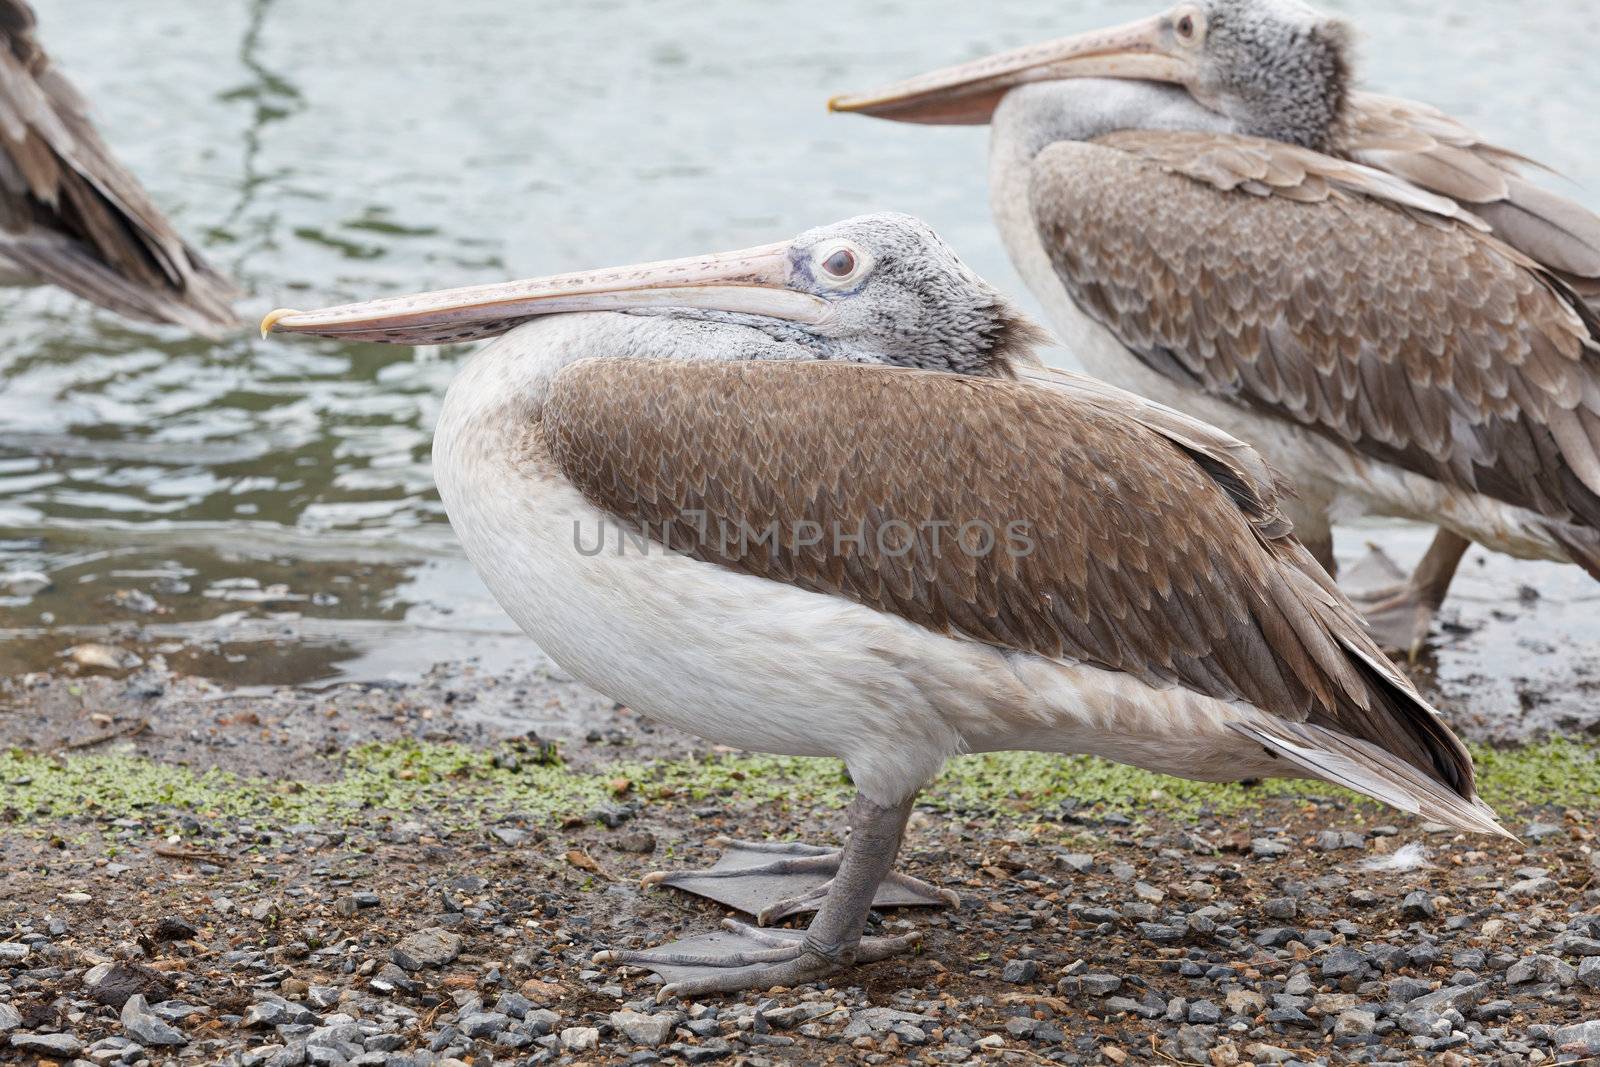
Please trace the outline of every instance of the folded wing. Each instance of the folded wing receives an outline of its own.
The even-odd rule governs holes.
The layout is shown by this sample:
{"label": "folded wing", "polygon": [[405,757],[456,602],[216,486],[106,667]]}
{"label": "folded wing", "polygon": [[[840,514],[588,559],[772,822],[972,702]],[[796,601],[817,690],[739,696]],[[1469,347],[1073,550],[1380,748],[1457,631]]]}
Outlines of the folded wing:
{"label": "folded wing", "polygon": [[1483,229],[1480,221],[1457,204],[1374,169],[1271,141],[1224,135],[1140,131],[1049,147],[1033,163],[1032,208],[1058,275],[1075,301],[1153,369],[1188,386],[1269,412],[1401,468],[1541,514],[1559,524],[1600,527],[1600,326],[1554,277]]}
{"label": "folded wing", "polygon": [[1454,200],[1492,226],[1496,236],[1556,274],[1587,299],[1593,311],[1600,315],[1600,217],[1575,201],[1531,183],[1522,176],[1526,168],[1538,165],[1518,153],[1486,142],[1478,132],[1425,103],[1357,91],[1348,100],[1344,127],[1337,138],[1340,152],[1354,160],[1394,174],[1422,188]]}
{"label": "folded wing", "polygon": [[1260,458],[1224,434],[1098,383],[1037,372],[1016,381],[823,362],[728,363],[599,359],[576,362],[558,374],[538,426],[562,471],[594,505],[673,548],[720,567],[846,599],[930,629],[1014,651],[1126,672],[1156,687],[1180,686],[1269,713],[1261,744],[1334,752],[1314,739],[1325,732],[1346,749],[1369,748],[1406,772],[1366,759],[1364,772],[1413,798],[1408,805],[1484,829],[1467,753],[1403,677],[1370,645],[1354,612],[1289,532],[1277,509],[1276,486]]}

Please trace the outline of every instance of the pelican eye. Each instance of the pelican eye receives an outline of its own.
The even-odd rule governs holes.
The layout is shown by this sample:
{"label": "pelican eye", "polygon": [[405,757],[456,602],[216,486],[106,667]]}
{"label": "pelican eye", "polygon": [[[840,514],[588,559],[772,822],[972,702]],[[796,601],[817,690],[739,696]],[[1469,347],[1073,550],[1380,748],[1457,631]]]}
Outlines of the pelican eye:
{"label": "pelican eye", "polygon": [[855,254],[847,248],[839,248],[826,257],[821,264],[824,272],[836,279],[842,279],[850,277],[855,271],[857,266],[857,260]]}
{"label": "pelican eye", "polygon": [[1204,35],[1206,25],[1203,13],[1189,4],[1181,8],[1172,24],[1173,31],[1179,42],[1186,46],[1195,46]]}

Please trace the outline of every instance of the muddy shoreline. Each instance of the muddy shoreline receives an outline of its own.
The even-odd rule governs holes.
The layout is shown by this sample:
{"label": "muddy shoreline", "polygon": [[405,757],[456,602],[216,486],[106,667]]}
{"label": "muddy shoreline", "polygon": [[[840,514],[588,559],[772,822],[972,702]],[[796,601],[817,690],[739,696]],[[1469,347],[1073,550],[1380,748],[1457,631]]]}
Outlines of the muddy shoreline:
{"label": "muddy shoreline", "polygon": [[1594,846],[1600,775],[1595,750],[1576,744],[1482,753],[1486,785],[1522,842],[1471,841],[1317,786],[1197,787],[1083,760],[964,763],[929,791],[914,820],[902,866],[961,893],[959,909],[884,912],[883,929],[924,933],[919,954],[863,967],[824,987],[658,1006],[649,975],[590,965],[601,948],[645,946],[709,928],[728,913],[710,902],[638,885],[650,869],[712,863],[714,835],[838,841],[848,786],[836,764],[727,754],[646,720],[542,666],[508,672],[445,665],[408,684],[239,690],[174,672],[149,648],[133,671],[69,670],[11,678],[0,689],[0,865],[0,1062],[304,1064],[743,1063],[1542,1063],[1599,1053],[1600,980],[1600,860]]}

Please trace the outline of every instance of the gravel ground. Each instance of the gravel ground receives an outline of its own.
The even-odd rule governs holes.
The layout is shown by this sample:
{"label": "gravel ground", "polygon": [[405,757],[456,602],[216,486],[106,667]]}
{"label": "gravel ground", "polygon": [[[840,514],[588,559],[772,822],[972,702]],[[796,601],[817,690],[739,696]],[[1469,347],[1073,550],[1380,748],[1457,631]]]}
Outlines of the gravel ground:
{"label": "gravel ground", "polygon": [[[712,927],[724,909],[668,890],[643,892],[638,879],[653,868],[710,864],[714,834],[838,841],[841,787],[824,773],[786,788],[726,765],[703,783],[648,772],[705,756],[704,747],[549,675],[486,677],[468,667],[437,670],[415,685],[240,693],[169,674],[154,655],[134,674],[14,678],[0,695],[0,746],[13,745],[0,821],[0,1062],[357,1065],[577,1063],[1418,1063],[1452,1065],[1578,1062],[1600,1056],[1600,862],[1594,847],[1597,804],[1504,811],[1521,842],[1474,840],[1345,798],[1255,790],[1227,808],[1177,808],[1162,794],[1123,812],[1054,795],[1017,793],[983,804],[934,795],[912,822],[902,868],[961,892],[960,908],[884,913],[873,923],[926,935],[921,953],[850,971],[831,985],[659,1005],[648,973],[591,967],[596,950],[651,945]],[[39,787],[75,768],[107,775],[183,774],[133,798],[79,784],[84,800],[51,807]],[[595,782],[527,811],[555,764],[547,739],[512,728],[517,720],[546,722],[564,760],[551,782]],[[417,746],[405,760],[378,762],[356,790],[351,753],[390,744]],[[405,792],[434,772],[428,752],[480,754],[446,772],[434,791]]]}

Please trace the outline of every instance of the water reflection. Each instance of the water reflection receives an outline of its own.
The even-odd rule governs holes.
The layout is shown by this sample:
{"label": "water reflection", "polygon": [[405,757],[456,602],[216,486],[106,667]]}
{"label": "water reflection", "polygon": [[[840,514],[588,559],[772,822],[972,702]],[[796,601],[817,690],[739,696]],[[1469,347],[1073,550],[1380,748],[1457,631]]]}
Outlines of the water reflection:
{"label": "water reflection", "polygon": [[[270,245],[277,216],[276,212],[254,219],[252,210],[263,187],[290,174],[287,166],[277,170],[264,170],[261,162],[266,128],[305,109],[302,97],[286,77],[268,68],[260,57],[263,30],[269,11],[278,6],[278,0],[252,0],[237,55],[241,65],[251,76],[248,81],[221,94],[223,101],[248,103],[251,107],[251,117],[243,129],[241,162],[237,201],[225,219],[209,231],[213,241],[233,243],[240,249],[232,261],[233,273],[242,279],[248,277],[251,254]],[[246,234],[235,232],[242,227]]]}

